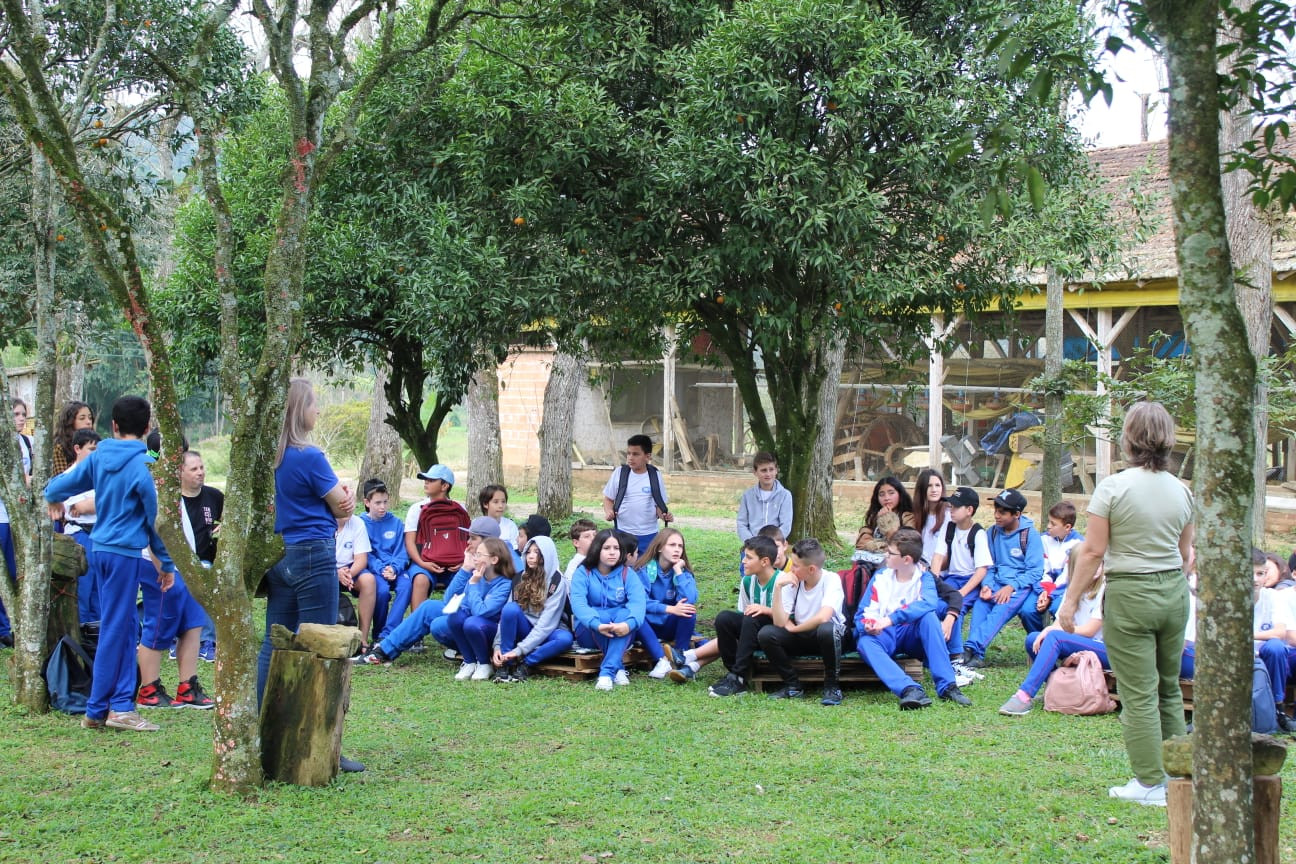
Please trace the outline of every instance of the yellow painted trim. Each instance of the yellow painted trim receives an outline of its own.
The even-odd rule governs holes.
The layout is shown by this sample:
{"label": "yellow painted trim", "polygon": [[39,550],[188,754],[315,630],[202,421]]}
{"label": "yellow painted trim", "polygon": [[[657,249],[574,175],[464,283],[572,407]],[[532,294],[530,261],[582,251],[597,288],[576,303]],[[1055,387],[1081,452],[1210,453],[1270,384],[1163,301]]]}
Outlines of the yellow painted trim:
{"label": "yellow painted trim", "polygon": [[[1177,282],[1172,280],[1158,280],[1141,287],[1130,282],[1112,283],[1101,289],[1087,288],[1083,291],[1068,288],[1064,296],[1064,308],[1077,309],[1118,308],[1136,306],[1179,306],[1179,295]],[[1276,302],[1296,302],[1296,279],[1275,280],[1273,287],[1273,297]],[[1046,306],[1045,292],[1041,292],[1021,295],[1016,299],[1015,308],[1020,311],[1043,311]]]}

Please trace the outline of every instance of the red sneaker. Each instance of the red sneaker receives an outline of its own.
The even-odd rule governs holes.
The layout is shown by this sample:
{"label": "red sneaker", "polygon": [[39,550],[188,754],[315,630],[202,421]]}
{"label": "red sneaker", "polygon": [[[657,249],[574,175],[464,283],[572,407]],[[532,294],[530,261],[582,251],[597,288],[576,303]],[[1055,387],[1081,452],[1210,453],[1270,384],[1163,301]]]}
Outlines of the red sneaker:
{"label": "red sneaker", "polygon": [[196,675],[186,681],[178,684],[177,693],[172,703],[172,707],[181,708],[187,707],[206,710],[214,708],[214,700],[203,692]]}
{"label": "red sneaker", "polygon": [[136,702],[140,707],[155,708],[163,708],[172,707],[173,701],[159,679],[151,683],[141,686],[138,692]]}

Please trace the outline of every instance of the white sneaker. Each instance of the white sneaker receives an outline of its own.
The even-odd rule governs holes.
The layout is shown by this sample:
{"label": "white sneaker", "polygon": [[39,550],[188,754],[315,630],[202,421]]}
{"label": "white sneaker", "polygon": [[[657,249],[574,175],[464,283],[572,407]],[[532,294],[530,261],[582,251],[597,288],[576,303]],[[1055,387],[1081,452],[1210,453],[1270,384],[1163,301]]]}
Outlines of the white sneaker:
{"label": "white sneaker", "polygon": [[626,686],[630,684],[628,673],[623,669],[616,672],[614,680],[617,686]]}
{"label": "white sneaker", "polygon": [[603,675],[598,677],[597,681],[595,686],[596,690],[607,691],[613,690],[613,680],[611,677]]}
{"label": "white sneaker", "polygon": [[467,680],[475,674],[478,664],[474,663],[466,662],[461,665],[460,670],[455,674],[454,679],[460,681]]}
{"label": "white sneaker", "polygon": [[1151,786],[1146,786],[1135,778],[1121,786],[1109,788],[1109,797],[1133,802],[1148,806],[1166,806],[1166,787],[1164,783]]}
{"label": "white sneaker", "polygon": [[673,667],[669,660],[663,657],[655,665],[649,673],[649,678],[660,679],[664,679],[668,673]]}
{"label": "white sneaker", "polygon": [[494,671],[491,663],[479,663],[471,676],[471,680],[476,681],[482,681],[489,680],[492,676]]}

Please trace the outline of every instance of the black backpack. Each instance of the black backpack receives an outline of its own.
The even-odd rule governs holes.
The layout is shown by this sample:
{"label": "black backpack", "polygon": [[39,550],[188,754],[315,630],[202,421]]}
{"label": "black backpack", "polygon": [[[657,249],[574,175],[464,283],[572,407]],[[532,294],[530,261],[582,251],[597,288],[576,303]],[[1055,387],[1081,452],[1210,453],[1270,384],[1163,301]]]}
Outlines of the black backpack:
{"label": "black backpack", "polygon": [[84,714],[90,693],[93,670],[93,659],[76,641],[64,635],[54,647],[46,663],[43,675],[45,679],[51,708],[69,714]]}
{"label": "black backpack", "polygon": [[[952,547],[954,536],[958,526],[952,521],[947,524],[945,536],[945,542],[946,548],[950,551],[945,562],[945,569],[948,573],[950,563],[952,559]],[[974,522],[967,535],[967,546],[969,553],[975,562],[975,555],[974,544],[978,532],[984,530],[980,524]]]}
{"label": "black backpack", "polygon": [[[658,509],[664,514],[669,512],[661,490],[659,472],[652,464],[646,466],[649,479],[650,493]],[[629,465],[621,465],[619,471],[617,492],[612,509],[614,513],[618,513],[626,495],[631,471]],[[617,521],[614,516],[613,524],[615,528]]]}

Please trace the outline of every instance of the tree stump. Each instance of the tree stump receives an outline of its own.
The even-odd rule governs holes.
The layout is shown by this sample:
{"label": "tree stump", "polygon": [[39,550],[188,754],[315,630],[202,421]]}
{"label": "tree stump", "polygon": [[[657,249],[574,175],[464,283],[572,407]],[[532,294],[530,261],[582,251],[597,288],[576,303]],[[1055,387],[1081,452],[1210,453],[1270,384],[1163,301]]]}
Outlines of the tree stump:
{"label": "tree stump", "polygon": [[[338,773],[344,717],[348,706],[352,665],[349,659],[359,641],[359,632],[354,628],[319,625],[304,625],[305,639],[277,626],[272,636],[273,651],[263,698],[261,718],[262,764],[267,776],[281,782],[307,786],[328,785]],[[321,656],[320,650],[334,656]]]}
{"label": "tree stump", "polygon": [[[1282,787],[1281,777],[1274,775],[1256,775],[1253,779],[1255,850],[1255,864],[1279,864],[1278,849],[1278,833]],[[1171,864],[1189,864],[1193,859],[1194,832],[1193,827],[1193,787],[1191,778],[1176,777],[1170,779],[1167,786],[1167,813]]]}

